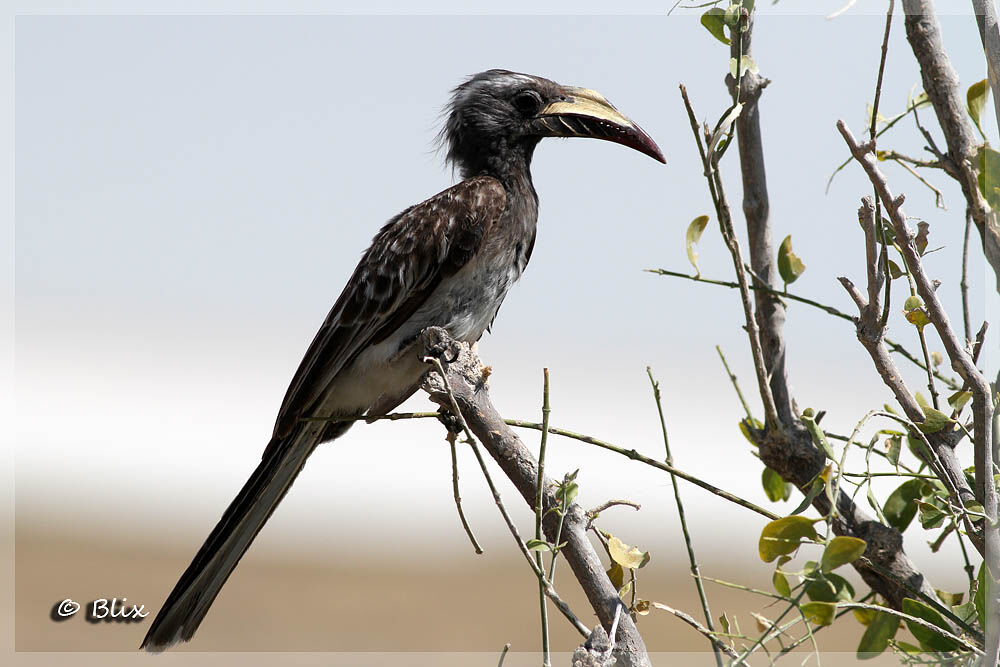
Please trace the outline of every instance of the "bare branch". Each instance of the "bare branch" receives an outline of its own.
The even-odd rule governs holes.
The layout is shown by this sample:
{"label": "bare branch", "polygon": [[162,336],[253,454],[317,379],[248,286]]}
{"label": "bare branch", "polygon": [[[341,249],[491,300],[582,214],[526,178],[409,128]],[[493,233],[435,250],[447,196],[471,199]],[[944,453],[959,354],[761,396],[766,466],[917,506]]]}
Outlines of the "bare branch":
{"label": "bare branch", "polygon": [[[439,373],[436,377],[431,374],[425,376],[422,387],[437,402],[457,419],[462,430],[466,435],[479,464],[499,510],[522,554],[540,580],[545,580],[543,571],[537,566],[506,509],[480,452],[475,438],[470,430],[456,398],[447,374],[440,359],[436,356],[429,355],[423,360],[434,365]],[[560,598],[548,581],[544,592],[582,635],[587,636],[589,630],[570,609],[568,605]],[[432,328],[424,331],[443,331],[438,329]],[[434,348],[434,353],[440,353],[439,348]]]}
{"label": "bare branch", "polygon": [[[989,209],[978,188],[976,170],[973,165],[978,147],[966,110],[965,100],[959,89],[957,76],[944,48],[939,24],[932,0],[903,0],[907,38],[920,67],[924,88],[933,106],[948,146],[947,157],[950,171],[959,183],[975,224],[979,232],[987,261],[993,269],[1000,291],[1000,230],[995,215],[990,215]],[[997,95],[994,89],[994,102],[997,103]],[[991,65],[991,77],[995,71]],[[1000,57],[994,52],[993,58]]]}
{"label": "bare branch", "polygon": [[[779,284],[775,250],[770,222],[769,200],[760,121],[759,99],[769,81],[752,70],[743,73],[738,83],[732,76],[727,76],[726,82],[733,100],[743,103],[742,111],[736,121],[736,135],[738,143],[743,193],[742,207],[748,231],[748,250],[755,284],[771,288]],[[764,364],[775,406],[782,425],[792,422],[792,407],[787,378],[783,329],[785,318],[785,305],[768,292],[757,290],[755,294],[755,314]],[[745,19],[746,23],[739,39],[732,39],[730,55],[740,61],[741,55],[751,55],[756,11],[752,11]]]}
{"label": "bare branch", "polygon": [[737,658],[738,654],[734,650],[714,636],[713,631],[703,626],[696,620],[688,614],[662,603],[656,602],[652,602],[652,606],[672,614],[689,625],[709,639],[714,649],[723,653],[732,658]]}
{"label": "bare branch", "polygon": [[[530,508],[536,503],[538,466],[530,451],[505,423],[490,401],[483,374],[483,366],[468,344],[455,342],[443,329],[432,327],[422,333],[426,354],[443,365],[445,382],[435,382],[436,374],[428,374],[422,387],[436,403],[458,414],[465,428],[472,431],[512,482]],[[582,509],[574,502],[566,512],[561,539],[566,543],[561,551],[605,628],[610,630],[617,610],[622,606],[617,590],[608,578],[600,560],[585,532],[586,520]],[[622,613],[617,632],[615,654],[622,665],[645,667],[650,665],[643,640],[630,616]],[[560,519],[554,513],[547,513],[543,525],[547,539],[554,540]],[[553,492],[553,483],[547,477],[543,482],[546,509],[561,505]],[[530,555],[526,558],[534,570],[536,566]],[[496,500],[500,495],[491,487]]]}
{"label": "bare branch", "polygon": [[996,118],[1000,126],[1000,29],[994,0],[972,0],[972,2],[986,57],[989,83],[992,91]]}
{"label": "bare branch", "polygon": [[[900,247],[918,293],[922,299],[929,319],[940,337],[953,368],[968,384],[973,395],[974,454],[975,464],[975,498],[983,505],[987,519],[983,524],[983,534],[977,543],[976,536],[970,535],[980,552],[986,556],[989,567],[996,577],[1000,573],[1000,535],[997,528],[997,495],[992,471],[997,457],[993,444],[993,398],[989,382],[976,366],[969,351],[953,330],[949,318],[936,293],[936,285],[925,273],[918,250],[902,209],[903,196],[893,197],[885,178],[879,169],[870,143],[859,145],[843,121],[838,121],[837,126],[855,158],[864,169],[875,188],[894,225],[897,243]],[[943,446],[937,434],[929,434],[932,448],[941,460],[952,483],[962,494],[967,487],[962,470],[950,448]],[[987,627],[987,658],[995,662],[1000,650],[1000,628],[994,623]],[[919,421],[923,421],[922,411],[917,407],[902,405],[911,419],[919,413]],[[903,388],[897,398],[909,393]],[[966,498],[959,498],[960,506]]]}
{"label": "bare branch", "polygon": [[717,159],[706,153],[703,147],[695,114],[683,83],[680,89],[700,154],[722,234],[731,255],[738,280],[748,336],[761,398],[764,405],[765,425],[772,429],[781,429],[784,424],[778,411],[768,378],[768,369],[762,346],[759,326],[754,314],[754,309],[740,248],[733,225],[731,211],[727,202],[718,168]]}
{"label": "bare branch", "polygon": [[474,548],[476,554],[480,555],[484,553],[483,549],[478,542],[466,518],[462,505],[459,488],[459,475],[457,462],[456,441],[458,435],[449,431],[447,439],[449,443],[451,456],[452,466],[453,495],[461,523]]}

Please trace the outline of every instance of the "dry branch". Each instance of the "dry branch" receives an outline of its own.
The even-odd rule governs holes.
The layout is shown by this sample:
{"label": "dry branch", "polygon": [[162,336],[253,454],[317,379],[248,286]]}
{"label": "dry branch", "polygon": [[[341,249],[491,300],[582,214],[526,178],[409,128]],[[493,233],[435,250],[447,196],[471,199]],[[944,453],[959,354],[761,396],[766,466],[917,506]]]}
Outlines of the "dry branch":
{"label": "dry branch", "polygon": [[[965,380],[973,394],[972,405],[974,434],[975,486],[974,498],[983,505],[987,517],[978,536],[970,529],[970,538],[986,559],[995,577],[1000,574],[1000,534],[997,529],[997,496],[993,473],[996,456],[993,440],[993,396],[988,380],[976,366],[971,354],[952,327],[948,316],[936,294],[936,286],[924,270],[913,232],[908,226],[902,208],[904,197],[892,195],[884,175],[879,170],[871,143],[859,144],[842,120],[836,125],[856,160],[861,164],[873,185],[895,228],[896,237],[917,290],[925,305],[927,316],[940,337],[953,369]],[[950,448],[941,446],[937,433],[930,433],[927,438],[944,468],[947,478],[940,480],[964,497],[963,485],[967,487],[961,467]],[[987,658],[995,663],[1000,652],[1000,629],[997,622],[987,623]],[[905,405],[901,399],[901,404],[912,421],[924,421],[923,413],[917,405]],[[990,612],[995,616],[998,607],[994,598]],[[966,498],[959,497],[959,507]]]}
{"label": "dry branch", "polygon": [[[443,329],[432,327],[421,333],[426,356],[439,360],[445,373],[447,387],[434,372],[427,375],[422,387],[434,402],[449,411],[453,411],[453,400],[468,427],[488,451],[532,509],[537,501],[538,464],[530,451],[504,421],[490,401],[482,364],[468,344],[455,342]],[[610,631],[618,609],[624,606],[615,587],[606,575],[602,562],[586,535],[587,519],[583,510],[574,502],[566,513],[560,538],[565,544],[560,551],[568,563],[605,629]],[[619,665],[646,667],[650,664],[643,641],[631,617],[621,612],[615,639],[615,654]],[[553,481],[545,477],[543,481],[543,501],[546,509],[561,506],[555,495]],[[560,517],[548,511],[543,522],[544,533],[550,541],[556,540]]]}
{"label": "dry branch", "polygon": [[978,145],[966,109],[965,97],[960,90],[958,78],[944,48],[941,31],[932,0],[903,0],[906,34],[919,65],[924,89],[935,111],[948,148],[944,168],[959,183],[981,240],[985,256],[996,276],[998,292],[1000,289],[1000,229],[996,215],[992,215],[978,188],[975,162]]}

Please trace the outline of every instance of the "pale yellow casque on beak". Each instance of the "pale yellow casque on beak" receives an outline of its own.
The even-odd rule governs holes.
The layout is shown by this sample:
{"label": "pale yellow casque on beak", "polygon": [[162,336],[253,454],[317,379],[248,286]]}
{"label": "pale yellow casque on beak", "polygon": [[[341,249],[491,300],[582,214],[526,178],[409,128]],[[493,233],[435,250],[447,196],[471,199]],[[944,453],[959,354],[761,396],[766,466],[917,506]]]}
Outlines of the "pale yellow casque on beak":
{"label": "pale yellow casque on beak", "polygon": [[617,110],[601,93],[590,89],[568,86],[563,88],[563,96],[544,107],[539,113],[538,122],[546,131],[546,136],[596,138],[616,142],[644,153],[663,163],[665,159],[655,142],[636,124]]}

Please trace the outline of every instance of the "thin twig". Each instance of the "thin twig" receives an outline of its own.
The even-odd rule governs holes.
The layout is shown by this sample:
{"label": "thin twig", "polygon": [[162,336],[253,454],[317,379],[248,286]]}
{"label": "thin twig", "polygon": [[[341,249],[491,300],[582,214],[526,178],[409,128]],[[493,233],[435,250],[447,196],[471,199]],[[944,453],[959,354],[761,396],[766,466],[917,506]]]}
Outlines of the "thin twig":
{"label": "thin twig", "polygon": [[718,156],[712,157],[707,155],[702,144],[694,111],[687,94],[686,88],[681,84],[680,90],[702,160],[722,234],[730,253],[737,276],[744,313],[745,322],[759,387],[759,392],[764,405],[765,425],[770,428],[781,431],[783,426],[779,418],[773,393],[768,380],[768,375],[761,346],[759,326],[754,315],[754,309],[740,248],[733,226],[730,209],[726,199],[717,163]]}
{"label": "thin twig", "polygon": [[[691,572],[695,579],[696,588],[709,631],[714,631],[715,629],[709,603],[700,576],[700,571],[695,555],[676,476],[671,474],[671,480],[678,514],[689,560]],[[662,405],[659,383],[654,379],[651,368],[647,367],[647,372],[651,385],[660,421],[665,451],[665,460],[668,465],[672,465],[673,461]],[[721,667],[723,663],[720,651],[716,642],[712,643],[717,665]]]}
{"label": "thin twig", "polygon": [[[919,102],[913,98],[909,103],[906,109],[890,119],[884,122],[883,127],[877,132],[876,137],[880,137],[884,134],[905,117],[911,113],[915,114],[917,109],[922,106],[930,103],[926,100]],[[848,156],[842,163],[840,163],[828,179],[825,191],[828,194],[833,181],[836,175],[850,164],[853,158],[852,156]]]}
{"label": "thin twig", "polygon": [[[757,505],[732,494],[679,469],[638,453],[635,449],[627,449],[593,437],[558,427],[549,427],[548,433],[562,436],[599,447],[672,474],[733,503],[755,512],[771,520],[779,519],[780,516]],[[369,419],[373,422],[384,418],[392,421],[410,419],[437,418],[440,414],[434,411],[425,413],[393,413],[384,417],[365,418],[361,417],[347,419],[335,418],[304,418],[310,421],[355,421]],[[542,431],[542,424],[523,420],[506,418],[502,421],[509,426]]]}
{"label": "thin twig", "polygon": [[[789,292],[780,292],[771,288],[757,284],[752,284],[749,289],[760,290],[814,307],[838,318],[854,323],[855,318],[836,308]],[[645,271],[654,274],[682,278],[696,282],[732,288],[739,288],[736,282],[715,280],[664,269],[646,269]],[[920,368],[926,370],[926,366],[915,356],[899,343],[888,337],[882,338],[890,351],[898,354]],[[959,383],[952,379],[945,376],[937,371],[933,371],[936,378],[955,391],[960,389]]]}
{"label": "thin twig", "polygon": [[969,258],[969,249],[972,225],[972,217],[971,210],[967,209],[964,233],[960,287],[962,304],[964,335],[967,346],[972,341],[972,331],[969,300],[968,268]]}
{"label": "thin twig", "polygon": [[641,504],[629,500],[613,499],[604,502],[585,513],[588,519],[588,529],[593,521],[602,512],[614,506],[628,506],[637,510],[637,511],[641,509]]}
{"label": "thin twig", "polygon": [[735,658],[739,656],[733,649],[721,641],[714,635],[714,631],[704,627],[696,620],[688,614],[662,603],[656,602],[652,602],[652,606],[672,614],[692,627],[707,638],[712,644],[713,648],[717,653],[721,651],[731,658]]}
{"label": "thin twig", "polygon": [[459,489],[459,476],[457,460],[456,443],[457,434],[449,432],[447,437],[450,447],[452,466],[453,493],[455,502],[462,525],[474,548],[476,554],[480,555],[484,553],[473,532],[467,520],[463,510]]}
{"label": "thin twig", "polygon": [[497,667],[502,667],[507,654],[510,649],[511,645],[508,641],[504,646],[500,655]]}
{"label": "thin twig", "polygon": [[748,419],[753,420],[752,414],[745,398],[740,388],[736,375],[732,372],[722,351],[720,346],[716,345],[715,347],[727,374],[736,392]]}
{"label": "thin twig", "polygon": [[941,636],[957,643],[967,650],[971,651],[979,655],[983,655],[983,651],[975,645],[934,624],[922,619],[891,608],[859,602],[837,602],[838,606],[850,609],[854,608],[870,610],[885,613],[896,616],[910,623],[920,626]]}
{"label": "thin twig", "polygon": [[[538,578],[545,580],[544,573],[537,566],[506,509],[499,492],[490,474],[485,461],[479,449],[478,443],[471,431],[459,407],[446,373],[439,359],[432,357],[427,357],[423,360],[428,363],[433,363],[441,377],[454,414],[465,434],[480,466],[496,504],[506,524],[521,552]],[[569,607],[558,595],[551,585],[546,585],[545,593],[583,637],[589,637],[590,630],[572,611]]]}
{"label": "thin twig", "polygon": [[[904,160],[898,154],[894,154],[890,157],[885,155],[883,159],[894,161],[910,173],[915,178],[935,194],[935,205],[942,210],[947,210],[944,200],[944,196],[940,189],[929,182]],[[930,166],[931,163],[929,163],[923,166]]]}
{"label": "thin twig", "polygon": [[[542,541],[542,519],[544,511],[544,465],[548,432],[548,425],[550,412],[549,395],[549,368],[543,368],[543,377],[542,432],[538,460],[535,533],[535,539]],[[543,666],[550,667],[551,663],[549,643],[549,633],[546,601],[544,593],[545,583],[542,555],[540,551],[535,551],[535,557],[539,572],[539,597],[542,634]],[[559,548],[557,543],[554,548]]]}
{"label": "thin twig", "polygon": [[[560,428],[550,427],[549,433],[566,437],[599,447],[672,474],[733,503],[757,513],[771,520],[775,520],[782,517],[757,505],[706,482],[673,466],[640,454],[634,449],[627,449],[599,439]],[[520,420],[505,420],[506,423],[512,426],[537,430],[542,430],[542,425]]]}

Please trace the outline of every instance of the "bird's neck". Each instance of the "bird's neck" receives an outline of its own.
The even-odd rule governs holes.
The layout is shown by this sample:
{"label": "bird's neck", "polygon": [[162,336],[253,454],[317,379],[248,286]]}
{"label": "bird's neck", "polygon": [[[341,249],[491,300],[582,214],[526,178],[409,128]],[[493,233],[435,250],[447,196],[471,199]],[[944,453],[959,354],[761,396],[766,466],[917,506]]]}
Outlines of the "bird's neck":
{"label": "bird's neck", "polygon": [[464,179],[480,175],[489,175],[500,181],[509,190],[519,190],[527,186],[533,190],[530,169],[530,165],[537,139],[523,139],[519,141],[511,141],[507,139],[499,139],[486,150],[477,151],[475,155],[461,161],[461,173]]}

